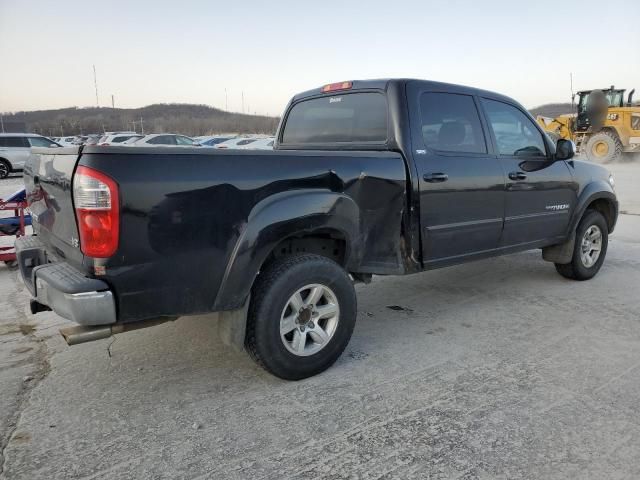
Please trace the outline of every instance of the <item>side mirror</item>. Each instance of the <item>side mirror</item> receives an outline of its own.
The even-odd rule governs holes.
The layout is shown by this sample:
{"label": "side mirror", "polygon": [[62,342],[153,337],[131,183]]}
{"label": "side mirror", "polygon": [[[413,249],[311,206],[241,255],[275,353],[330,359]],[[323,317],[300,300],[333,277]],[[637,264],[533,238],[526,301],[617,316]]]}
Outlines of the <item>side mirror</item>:
{"label": "side mirror", "polygon": [[56,148],[60,146],[60,145],[53,143],[52,142],[49,146],[49,148]]}
{"label": "side mirror", "polygon": [[560,139],[557,141],[555,159],[558,160],[568,160],[574,157],[576,151],[576,147],[573,141],[568,140],[564,139]]}

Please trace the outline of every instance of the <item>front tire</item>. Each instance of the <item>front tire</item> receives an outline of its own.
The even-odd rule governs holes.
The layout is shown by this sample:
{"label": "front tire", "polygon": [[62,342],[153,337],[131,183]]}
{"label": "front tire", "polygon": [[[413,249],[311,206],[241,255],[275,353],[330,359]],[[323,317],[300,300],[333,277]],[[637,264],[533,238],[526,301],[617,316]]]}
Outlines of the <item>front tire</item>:
{"label": "front tire", "polygon": [[604,130],[590,137],[586,146],[586,151],[588,159],[595,163],[606,164],[614,162],[621,158],[623,147],[617,135],[607,130]]}
{"label": "front tire", "polygon": [[600,212],[593,210],[588,210],[581,220],[576,230],[574,250],[571,263],[565,264],[560,264],[556,263],[555,267],[558,273],[566,278],[582,281],[593,278],[599,271],[604,261],[608,246],[608,236],[609,232],[608,225],[605,218]]}
{"label": "front tire", "polygon": [[8,177],[8,176],[11,172],[11,166],[7,161],[0,159],[0,179],[4,179]]}
{"label": "front tire", "polygon": [[253,359],[270,373],[287,380],[299,380],[318,374],[330,367],[339,357],[347,346],[355,325],[357,304],[354,286],[347,272],[331,259],[313,254],[297,254],[275,260],[259,275],[253,288],[247,320],[246,348]]}

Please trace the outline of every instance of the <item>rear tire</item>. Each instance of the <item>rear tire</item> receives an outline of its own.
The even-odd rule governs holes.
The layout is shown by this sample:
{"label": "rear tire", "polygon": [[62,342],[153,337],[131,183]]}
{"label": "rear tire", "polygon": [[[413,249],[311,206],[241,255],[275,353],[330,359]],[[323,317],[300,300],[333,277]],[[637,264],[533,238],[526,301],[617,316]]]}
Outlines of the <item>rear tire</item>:
{"label": "rear tire", "polygon": [[347,272],[331,259],[314,254],[297,254],[277,259],[260,273],[253,288],[247,319],[246,348],[252,358],[262,367],[274,375],[287,380],[300,380],[317,374],[327,369],[337,360],[347,346],[355,325],[357,304],[354,286]]}
{"label": "rear tire", "polygon": [[604,261],[606,255],[608,244],[608,236],[609,232],[606,220],[600,212],[593,210],[587,210],[580,222],[576,230],[574,250],[571,263],[565,264],[555,264],[555,268],[559,274],[566,278],[581,281],[593,278],[599,271]]}
{"label": "rear tire", "polygon": [[621,159],[623,147],[619,139],[616,134],[607,130],[604,130],[590,137],[586,146],[586,151],[588,159],[594,163],[607,164]]}
{"label": "rear tire", "polygon": [[11,166],[6,160],[0,159],[0,179],[3,179],[7,178],[11,171]]}

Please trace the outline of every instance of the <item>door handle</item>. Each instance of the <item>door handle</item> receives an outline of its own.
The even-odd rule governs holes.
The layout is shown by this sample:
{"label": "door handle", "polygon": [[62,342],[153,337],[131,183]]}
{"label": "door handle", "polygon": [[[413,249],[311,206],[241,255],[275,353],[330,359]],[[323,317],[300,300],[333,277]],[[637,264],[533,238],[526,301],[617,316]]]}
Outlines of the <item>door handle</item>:
{"label": "door handle", "polygon": [[508,175],[510,179],[515,181],[520,180],[526,180],[527,176],[525,173],[521,172],[517,171],[519,172],[512,172]]}
{"label": "door handle", "polygon": [[431,183],[437,183],[444,182],[448,180],[448,176],[447,174],[438,172],[439,173],[435,173],[425,174],[423,176],[424,181]]}

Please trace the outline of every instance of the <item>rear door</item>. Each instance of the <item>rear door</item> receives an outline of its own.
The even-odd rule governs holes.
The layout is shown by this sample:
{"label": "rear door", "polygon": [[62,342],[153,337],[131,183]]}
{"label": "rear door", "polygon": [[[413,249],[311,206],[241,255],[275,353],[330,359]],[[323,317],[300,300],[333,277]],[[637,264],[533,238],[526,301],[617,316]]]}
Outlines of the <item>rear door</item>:
{"label": "rear door", "polygon": [[572,211],[576,203],[576,187],[567,164],[563,161],[549,162],[550,154],[542,132],[525,112],[515,105],[483,97],[481,101],[499,158],[506,177],[505,198],[505,223],[501,246],[508,247],[534,243],[544,240],[552,240],[565,235]]}
{"label": "rear door", "polygon": [[490,144],[487,140],[486,127],[482,122],[476,99],[471,95],[463,93],[432,91],[421,89],[419,81],[408,85],[409,105],[412,117],[412,139],[413,153],[419,177],[422,250],[426,266],[458,262],[466,257],[492,251],[498,247],[502,231],[504,207],[504,179],[499,160],[492,154]]}
{"label": "rear door", "polygon": [[79,146],[66,148],[35,148],[25,167],[24,175],[27,197],[32,215],[34,231],[42,242],[47,246],[47,252],[52,256],[51,261],[58,261],[65,260],[77,268],[81,266],[83,255],[78,247],[79,241],[76,219],[72,199],[72,175],[78,159]]}

